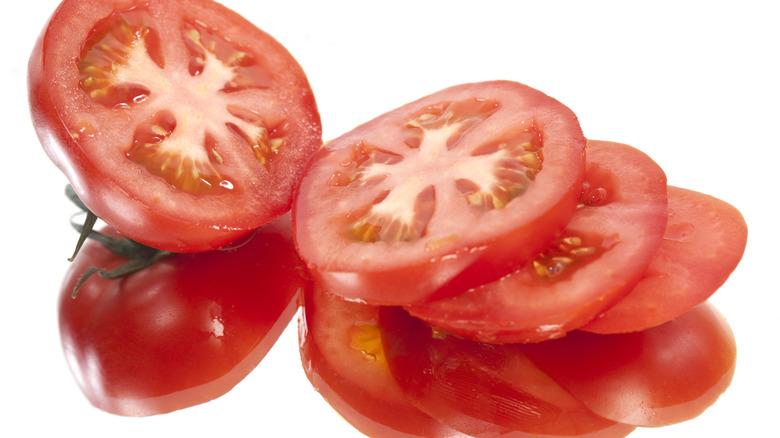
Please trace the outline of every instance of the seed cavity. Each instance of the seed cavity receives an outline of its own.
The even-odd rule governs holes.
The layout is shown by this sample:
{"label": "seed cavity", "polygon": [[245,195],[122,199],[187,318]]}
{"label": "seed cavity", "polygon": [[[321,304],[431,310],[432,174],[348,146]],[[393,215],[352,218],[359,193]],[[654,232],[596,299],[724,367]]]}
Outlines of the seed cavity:
{"label": "seed cavity", "polygon": [[576,266],[594,256],[599,252],[600,245],[589,243],[582,236],[565,236],[559,238],[550,245],[547,250],[538,256],[532,263],[533,268],[539,278],[552,280],[560,277],[566,273],[570,273]]}
{"label": "seed cavity", "polygon": [[358,351],[366,359],[372,362],[386,362],[381,336],[381,331],[375,323],[365,322],[357,322],[349,329],[350,348]]}

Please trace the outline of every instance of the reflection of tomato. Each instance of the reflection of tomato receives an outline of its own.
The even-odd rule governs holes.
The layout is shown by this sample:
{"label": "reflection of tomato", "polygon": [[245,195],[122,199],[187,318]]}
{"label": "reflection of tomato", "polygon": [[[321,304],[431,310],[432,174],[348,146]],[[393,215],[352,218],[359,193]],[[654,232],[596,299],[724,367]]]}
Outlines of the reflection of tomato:
{"label": "reflection of tomato", "polygon": [[326,144],[313,158],[305,174],[293,205],[295,234],[298,248],[320,284],[333,293],[372,304],[409,304],[456,293],[504,275],[520,263],[528,261],[548,245],[572,217],[581,189],[585,140],[575,116],[567,107],[538,91],[516,83],[498,81],[455,86],[433,94],[385,114]]}
{"label": "reflection of tomato", "polygon": [[301,353],[305,371],[312,384],[327,402],[358,430],[373,438],[408,438],[412,437],[433,438],[456,437],[460,435],[412,406],[398,387],[389,371],[383,349],[381,336],[378,325],[378,308],[358,303],[344,301],[324,292],[321,288],[314,287],[306,292],[304,303],[304,314],[300,321]]}
{"label": "reflection of tomato", "polygon": [[465,340],[437,331],[398,308],[382,308],[379,313],[381,334],[389,367],[401,387],[416,406],[446,424],[471,436],[503,436],[508,437],[559,436],[604,438],[627,436],[635,427],[608,420],[595,414],[542,372],[514,345],[494,345]]}
{"label": "reflection of tomato", "polygon": [[114,281],[94,276],[83,284],[76,298],[71,298],[74,285],[84,271],[91,266],[112,269],[127,261],[94,241],[88,241],[72,264],[64,281],[59,310],[62,342],[67,361],[80,387],[92,404],[111,413],[135,416],[163,413],[205,402],[224,394],[248,374],[267,353],[295,313],[300,291],[309,283],[304,266],[294,250],[288,216],[258,229],[249,241],[238,249],[174,255],[129,276]]}
{"label": "reflection of tomato", "polygon": [[474,340],[499,343],[536,342],[560,336],[588,322],[625,295],[639,279],[661,241],[665,227],[667,207],[666,178],[662,169],[645,154],[629,146],[616,143],[588,141],[587,164],[582,204],[562,234],[540,255],[508,276],[448,299],[409,308],[411,313],[444,330]]}
{"label": "reflection of tomato", "polygon": [[98,216],[127,237],[154,247],[177,252],[193,252],[221,247],[289,210],[293,191],[308,155],[321,144],[320,122],[312,92],[300,66],[280,44],[235,13],[210,0],[174,1],[65,0],[56,10],[33,51],[29,65],[30,102],[34,124],[45,151],[69,179],[81,199]]}
{"label": "reflection of tomato", "polygon": [[747,242],[747,227],[743,217],[737,209],[725,202],[711,196],[675,187],[668,187],[669,217],[665,236],[659,249],[654,255],[642,279],[630,293],[598,319],[584,326],[583,330],[601,333],[612,333],[642,330],[661,324],[676,317],[705,300],[722,285],[741,260]]}
{"label": "reflection of tomato", "polygon": [[704,303],[675,319],[653,328],[640,332],[604,335],[576,331],[563,338],[536,344],[524,344],[519,347],[538,367],[585,405],[596,413],[612,420],[640,426],[662,426],[694,418],[715,402],[730,384],[735,369],[736,345],[730,328],[723,318],[711,304]]}

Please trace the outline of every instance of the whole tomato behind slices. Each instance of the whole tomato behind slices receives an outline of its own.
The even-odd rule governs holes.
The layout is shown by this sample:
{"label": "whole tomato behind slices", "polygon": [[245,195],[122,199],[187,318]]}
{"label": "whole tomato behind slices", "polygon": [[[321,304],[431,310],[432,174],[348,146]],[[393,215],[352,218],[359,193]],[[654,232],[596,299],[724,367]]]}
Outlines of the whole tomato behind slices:
{"label": "whole tomato behind slices", "polygon": [[229,9],[209,0],[174,1],[160,0],[64,0],[53,14],[32,52],[28,69],[29,96],[33,122],[45,152],[65,174],[87,207],[120,233],[149,246],[175,252],[198,252],[221,247],[290,210],[292,194],[310,154],[321,145],[321,127],[315,101],[304,71],[281,44]]}
{"label": "whole tomato behind slices", "polygon": [[649,156],[630,146],[611,142],[589,141],[587,148],[587,167],[581,204],[565,229],[549,247],[531,261],[497,281],[487,283],[455,297],[407,308],[412,314],[443,330],[480,342],[503,343],[536,342],[558,337],[589,322],[628,293],[639,280],[661,242],[667,222],[667,188],[665,173]]}
{"label": "whole tomato behind slices", "polygon": [[468,288],[496,279],[537,255],[559,234],[574,213],[582,186],[585,141],[575,115],[559,102],[532,88],[514,82],[496,81],[460,85],[444,89],[378,117],[329,142],[315,154],[304,175],[293,205],[296,243],[313,276],[327,291],[371,304],[406,305],[463,292]]}
{"label": "whole tomato behind slices", "polygon": [[579,329],[604,334],[637,331],[656,326],[673,319],[706,300],[724,283],[740,262],[746,246],[748,230],[744,218],[735,207],[717,198],[690,190],[669,186],[668,191],[668,223],[662,243],[639,282],[628,295],[593,321]]}
{"label": "whole tomato behind slices", "polygon": [[261,227],[242,247],[195,254],[176,254],[123,278],[111,280],[94,275],[85,281],[74,299],[72,293],[75,285],[87,268],[94,266],[109,270],[125,263],[127,259],[114,254],[95,241],[88,241],[70,267],[64,282],[59,307],[60,332],[66,360],[80,388],[94,406],[111,413],[128,416],[144,416],[165,413],[206,402],[226,393],[253,370],[274,344],[297,310],[300,294],[309,282],[304,266],[294,250],[288,216]]}
{"label": "whole tomato behind slices", "polygon": [[679,317],[663,324],[640,332],[605,335],[576,331],[563,338],[540,343],[519,345],[520,350],[537,366],[574,397],[594,412],[611,420],[638,426],[662,426],[689,420],[699,415],[716,401],[731,383],[736,364],[736,346],[733,333],[724,318],[708,301],[695,307]]}
{"label": "whole tomato behind slices", "polygon": [[526,438],[535,437],[568,437],[615,438],[627,436],[635,427],[606,419],[594,413],[541,371],[514,345],[487,344],[466,340],[438,331],[399,308],[386,307],[379,310],[379,325],[386,359],[393,376],[415,406],[445,424],[470,436]]}
{"label": "whole tomato behind slices", "polygon": [[378,307],[347,301],[325,292],[320,287],[311,287],[305,295],[302,317],[299,321],[300,349],[305,372],[312,385],[336,411],[359,431],[373,438],[445,438],[466,437],[427,415],[412,405],[395,382],[389,370],[383,347],[378,318]]}

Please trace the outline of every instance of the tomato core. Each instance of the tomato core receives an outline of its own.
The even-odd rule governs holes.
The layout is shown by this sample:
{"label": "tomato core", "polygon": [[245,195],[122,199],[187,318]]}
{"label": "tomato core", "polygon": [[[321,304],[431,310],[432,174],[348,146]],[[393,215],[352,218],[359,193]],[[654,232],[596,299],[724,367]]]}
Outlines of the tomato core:
{"label": "tomato core", "polygon": [[[230,95],[250,88],[263,89],[272,86],[269,74],[247,50],[225,39],[198,22],[184,20],[180,31],[181,41],[186,49],[188,74],[171,78],[162,74],[166,63],[152,16],[142,7],[124,11],[116,11],[97,23],[84,43],[79,63],[80,87],[94,102],[116,111],[149,108],[144,120],[138,124],[126,153],[127,158],[155,176],[163,179],[177,189],[194,195],[222,194],[237,187],[237,181],[220,169],[225,162],[219,151],[221,142],[232,136],[237,138],[267,170],[285,142],[261,120],[260,116],[248,108],[230,101]],[[174,109],[159,109],[148,101],[152,95],[163,101],[175,98],[189,103]],[[222,115],[213,121],[209,119],[213,112]]]}

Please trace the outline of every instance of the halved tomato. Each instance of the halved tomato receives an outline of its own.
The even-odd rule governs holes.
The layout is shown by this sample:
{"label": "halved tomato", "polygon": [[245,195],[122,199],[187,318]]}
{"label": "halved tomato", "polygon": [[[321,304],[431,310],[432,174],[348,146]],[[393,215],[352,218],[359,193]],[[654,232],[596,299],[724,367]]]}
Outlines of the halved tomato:
{"label": "halved tomato", "polygon": [[125,258],[110,251],[96,241],[89,240],[79,253],[65,277],[59,303],[59,327],[66,360],[81,390],[93,405],[110,413],[128,416],[145,416],[165,413],[203,403],[225,394],[253,370],[275,343],[297,311],[300,295],[309,282],[305,266],[296,253],[292,241],[289,215],[257,229],[249,241],[236,249],[218,250],[195,254],[175,254],[151,266],[120,279],[106,279],[96,275],[88,278],[81,287],[76,298],[72,298],[74,287],[90,266],[110,270],[129,262]]}
{"label": "halved tomato", "polygon": [[430,438],[459,437],[463,435],[442,424],[413,406],[395,382],[389,370],[385,356],[379,327],[377,307],[346,301],[328,293],[315,286],[306,291],[304,300],[303,315],[299,321],[301,356],[306,374],[313,386],[334,409],[358,430],[372,438]]}
{"label": "halved tomato", "polygon": [[666,224],[667,207],[666,178],[661,168],[647,155],[629,145],[589,140],[587,148],[588,160],[581,205],[564,231],[549,247],[532,261],[497,281],[485,284],[449,299],[408,307],[411,313],[438,328],[472,340],[495,343],[536,342],[558,337],[590,321],[629,292],[641,277],[652,256],[660,244]]}
{"label": "halved tomato", "polygon": [[673,319],[706,300],[724,283],[740,262],[747,242],[747,226],[739,210],[727,203],[714,197],[690,190],[669,186],[668,191],[668,221],[666,231],[661,245],[653,257],[641,280],[629,294],[595,320],[583,326],[582,330],[605,334],[644,330]]}
{"label": "halved tomato", "polygon": [[293,221],[297,245],[317,281],[330,292],[372,304],[403,305],[455,294],[503,275],[537,255],[559,234],[574,212],[581,189],[585,141],[574,113],[544,93],[514,82],[498,81],[453,86],[387,113],[326,144],[310,162],[296,196]]}
{"label": "halved tomato", "polygon": [[[379,311],[379,325],[387,362],[393,375],[414,405],[444,423],[470,436],[489,437],[582,437],[601,438],[624,437],[635,428],[606,419],[594,413],[541,371],[514,344],[494,345],[465,340],[439,331],[411,316],[401,308],[387,307]],[[566,364],[576,367],[576,363]]]}
{"label": "halved tomato", "polygon": [[300,66],[278,42],[229,9],[209,0],[177,1],[149,0],[65,0],[55,11],[31,54],[28,75],[32,118],[44,150],[67,177],[81,199],[98,217],[129,238],[153,247],[176,252],[196,252],[220,247],[285,213],[291,206],[292,194],[310,153],[322,144],[320,121],[312,91]]}
{"label": "halved tomato", "polygon": [[736,343],[731,329],[723,317],[709,302],[704,302],[674,320],[640,332],[606,335],[575,331],[563,338],[540,343],[519,345],[520,350],[530,358],[534,364],[595,413],[614,421],[641,426],[663,426],[692,419],[711,406],[730,384],[736,367]]}

